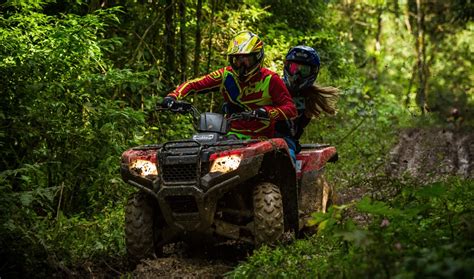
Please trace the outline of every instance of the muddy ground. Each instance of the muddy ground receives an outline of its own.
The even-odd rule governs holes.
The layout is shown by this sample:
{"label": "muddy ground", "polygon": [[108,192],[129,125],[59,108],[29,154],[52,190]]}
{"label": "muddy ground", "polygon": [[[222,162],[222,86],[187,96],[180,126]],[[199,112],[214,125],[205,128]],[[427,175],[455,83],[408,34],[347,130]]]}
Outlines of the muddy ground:
{"label": "muddy ground", "polygon": [[[474,178],[474,131],[462,131],[439,129],[409,129],[401,132],[398,142],[391,151],[386,168],[386,175],[383,179],[388,179],[408,177],[413,177],[423,182],[428,182],[440,179],[447,176],[457,175],[466,178]],[[229,242],[214,247],[198,248],[189,247],[182,243],[173,244],[165,246],[164,258],[151,259],[143,262],[130,274],[135,278],[221,278],[252,253],[252,247],[233,242]],[[339,190],[340,201],[345,203],[361,198],[368,190],[362,187]]]}
{"label": "muddy ground", "polygon": [[399,177],[407,175],[427,181],[431,181],[439,179],[443,177],[456,175],[466,178],[474,178],[474,131],[462,131],[443,129],[431,129],[427,130],[413,129],[409,129],[402,132],[400,135],[398,144],[390,151],[390,161],[386,168],[388,175],[395,177]]}
{"label": "muddy ground", "polygon": [[219,278],[223,278],[227,272],[231,271],[239,262],[244,260],[251,252],[253,248],[248,245],[229,241],[229,242],[211,246],[203,247],[191,247],[182,242],[166,245],[164,248],[164,257],[160,258],[147,260],[138,265],[132,274],[134,278]]}

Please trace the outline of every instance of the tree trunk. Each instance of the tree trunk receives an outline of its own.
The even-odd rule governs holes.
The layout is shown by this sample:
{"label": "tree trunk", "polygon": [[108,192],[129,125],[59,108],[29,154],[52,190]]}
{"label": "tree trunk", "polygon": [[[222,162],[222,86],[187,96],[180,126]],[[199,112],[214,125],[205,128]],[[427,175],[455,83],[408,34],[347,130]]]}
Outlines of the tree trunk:
{"label": "tree trunk", "polygon": [[[213,31],[214,25],[214,16],[217,5],[218,0],[212,0],[211,17],[211,22],[209,32],[208,52],[207,63],[207,72],[211,71],[210,70],[212,54]],[[211,92],[211,98],[209,110],[211,112],[213,111],[214,99],[214,92]]]}
{"label": "tree trunk", "polygon": [[[201,51],[201,33],[200,24],[202,12],[202,0],[198,0],[197,4],[196,13],[196,23],[195,44],[194,58],[193,71],[193,76],[196,77],[199,75],[199,66]],[[194,93],[193,103],[196,105],[197,99],[196,93]]]}
{"label": "tree trunk", "polygon": [[211,61],[212,53],[212,44],[213,40],[212,40],[214,24],[214,16],[217,5],[218,0],[212,0],[211,15],[211,20],[209,32],[208,50],[207,65],[207,72],[211,71],[210,70]]}
{"label": "tree trunk", "polygon": [[400,14],[400,11],[399,0],[392,0],[393,10],[393,12],[396,18],[399,18]]}
{"label": "tree trunk", "polygon": [[410,107],[411,100],[410,96],[413,84],[416,76],[417,69],[417,65],[415,62],[412,68],[412,72],[411,77],[409,81],[408,87],[406,95],[405,104],[406,108],[409,109]]}
{"label": "tree trunk", "polygon": [[425,65],[425,49],[424,26],[424,14],[422,4],[422,0],[416,0],[417,20],[417,37],[416,41],[417,55],[417,60],[418,82],[418,87],[416,99],[417,99],[417,104],[421,110],[422,116],[425,112],[426,106],[426,83],[427,81]]}
{"label": "tree trunk", "polygon": [[382,25],[382,21],[383,7],[379,6],[376,7],[377,13],[377,28],[375,36],[374,54],[373,58],[374,70],[373,68],[374,78],[375,80],[379,81],[379,80],[378,57],[380,53],[381,47],[381,43]]}
{"label": "tree trunk", "polygon": [[374,49],[376,53],[380,52],[381,48],[381,43],[382,25],[382,19],[383,9],[382,7],[378,7],[377,10],[377,25],[376,38],[375,36],[376,42],[374,48]]}
{"label": "tree trunk", "polygon": [[199,64],[200,60],[199,58],[201,54],[201,33],[200,24],[202,12],[202,0],[198,0],[197,4],[196,13],[196,23],[195,44],[194,59],[193,72],[195,78],[199,75]]}
{"label": "tree trunk", "polygon": [[180,56],[181,78],[181,82],[183,82],[186,80],[187,62],[186,43],[185,36],[186,18],[185,7],[186,9],[185,2],[187,0],[180,0],[179,3],[180,28]]}
{"label": "tree trunk", "polygon": [[165,13],[165,34],[164,38],[165,48],[165,69],[168,80],[166,80],[167,85],[170,86],[173,84],[173,79],[175,72],[175,35],[174,14],[175,12],[173,0],[166,0],[166,5],[164,13]]}

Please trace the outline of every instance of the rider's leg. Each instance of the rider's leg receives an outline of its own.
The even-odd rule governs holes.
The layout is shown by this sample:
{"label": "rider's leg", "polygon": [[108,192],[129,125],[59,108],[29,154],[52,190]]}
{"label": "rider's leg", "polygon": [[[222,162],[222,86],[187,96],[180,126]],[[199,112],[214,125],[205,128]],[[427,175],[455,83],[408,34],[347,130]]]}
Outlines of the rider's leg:
{"label": "rider's leg", "polygon": [[289,152],[293,162],[294,163],[296,164],[296,157],[297,149],[297,145],[295,141],[295,140],[290,137],[286,136],[288,137],[284,137],[284,139],[286,142],[289,148]]}

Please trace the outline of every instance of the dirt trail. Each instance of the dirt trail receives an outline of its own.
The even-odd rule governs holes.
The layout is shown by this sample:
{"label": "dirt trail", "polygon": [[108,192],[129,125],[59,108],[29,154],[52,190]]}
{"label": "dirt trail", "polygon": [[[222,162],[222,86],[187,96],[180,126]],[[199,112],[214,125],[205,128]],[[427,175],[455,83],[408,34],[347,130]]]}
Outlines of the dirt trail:
{"label": "dirt trail", "polygon": [[390,153],[390,160],[386,170],[389,176],[394,177],[400,177],[404,175],[408,175],[429,182],[443,177],[455,175],[466,178],[474,178],[474,131],[461,131],[442,129],[409,129],[402,132],[400,135],[398,144],[394,147]]}
{"label": "dirt trail", "polygon": [[174,244],[169,244],[164,247],[164,256],[161,258],[147,260],[138,265],[132,274],[134,278],[223,278],[225,274],[233,269],[239,262],[244,260],[251,253],[252,249],[250,246],[232,241],[228,242],[206,247],[191,247],[181,242]]}
{"label": "dirt trail", "polygon": [[[433,181],[449,175],[456,175],[466,178],[474,178],[474,131],[459,131],[439,129],[407,129],[400,133],[399,141],[390,153],[389,161],[386,166],[387,177],[400,178],[406,175],[420,179],[426,182]],[[205,249],[190,248],[182,243],[174,244],[165,246],[165,257],[146,261],[139,265],[132,273],[134,278],[221,278],[235,267],[239,261],[243,261],[252,252],[251,247],[247,247],[240,244],[229,242],[229,243]],[[352,199],[358,199],[366,193],[368,189],[354,188],[352,189],[344,189],[343,193],[338,193],[344,197],[342,202],[348,202]]]}

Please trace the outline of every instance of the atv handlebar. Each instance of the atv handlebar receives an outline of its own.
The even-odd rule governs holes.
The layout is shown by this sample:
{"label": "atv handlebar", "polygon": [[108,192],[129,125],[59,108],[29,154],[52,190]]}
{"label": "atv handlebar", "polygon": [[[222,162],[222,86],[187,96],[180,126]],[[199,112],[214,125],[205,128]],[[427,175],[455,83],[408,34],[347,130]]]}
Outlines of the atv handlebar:
{"label": "atv handlebar", "polygon": [[164,107],[160,104],[156,104],[155,111],[170,111],[172,112],[181,114],[192,113],[193,117],[195,118],[199,117],[200,113],[192,104],[184,101],[180,101],[176,100],[177,101],[172,102],[170,106],[168,107]]}
{"label": "atv handlebar", "polygon": [[[175,113],[185,114],[186,113],[191,113],[197,118],[200,114],[199,110],[190,103],[183,101],[177,101],[172,102],[171,106],[166,108],[159,105],[155,106],[157,111],[161,111],[168,110]],[[230,122],[237,120],[262,120],[267,121],[271,118],[258,116],[254,111],[241,111],[243,112],[235,113],[231,114],[226,120]]]}

